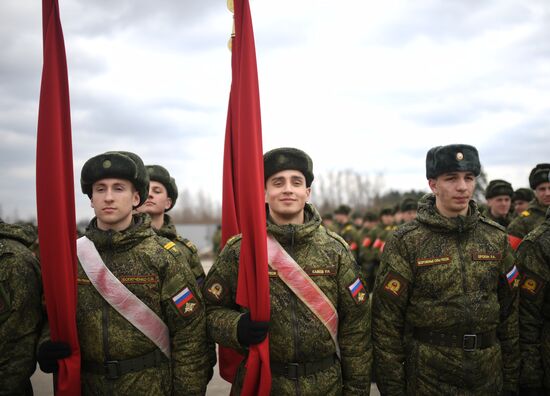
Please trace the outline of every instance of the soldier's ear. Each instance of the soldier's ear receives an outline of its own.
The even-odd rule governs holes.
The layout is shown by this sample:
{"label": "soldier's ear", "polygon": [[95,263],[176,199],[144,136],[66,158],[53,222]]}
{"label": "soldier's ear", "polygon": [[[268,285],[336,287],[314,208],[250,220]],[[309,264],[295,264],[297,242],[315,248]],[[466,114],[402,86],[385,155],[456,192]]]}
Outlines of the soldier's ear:
{"label": "soldier's ear", "polygon": [[311,194],[311,187],[307,187],[306,190],[306,201],[309,201]]}
{"label": "soldier's ear", "polygon": [[429,180],[428,178],[428,183],[431,190],[435,195],[437,191],[437,179],[431,178]]}

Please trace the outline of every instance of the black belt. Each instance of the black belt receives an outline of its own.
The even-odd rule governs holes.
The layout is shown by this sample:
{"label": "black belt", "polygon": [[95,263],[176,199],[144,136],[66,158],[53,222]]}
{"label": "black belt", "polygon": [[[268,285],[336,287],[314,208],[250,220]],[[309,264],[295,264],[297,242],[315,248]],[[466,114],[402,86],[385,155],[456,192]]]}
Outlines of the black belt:
{"label": "black belt", "polygon": [[112,360],[101,363],[89,361],[82,361],[82,370],[90,373],[103,375],[108,379],[117,379],[126,373],[140,371],[148,368],[160,366],[163,363],[168,361],[160,350],[157,349],[149,353],[135,358],[120,360]]}
{"label": "black belt", "polygon": [[465,351],[472,351],[478,349],[484,349],[492,346],[497,343],[497,336],[495,330],[479,333],[449,332],[449,333],[434,331],[423,328],[415,328],[413,332],[413,336],[416,340],[438,346],[455,347],[461,348]]}
{"label": "black belt", "polygon": [[296,380],[300,377],[310,376],[320,371],[330,368],[338,359],[336,355],[332,355],[317,361],[313,362],[287,363],[270,362],[270,366],[272,374],[285,377],[291,380]]}

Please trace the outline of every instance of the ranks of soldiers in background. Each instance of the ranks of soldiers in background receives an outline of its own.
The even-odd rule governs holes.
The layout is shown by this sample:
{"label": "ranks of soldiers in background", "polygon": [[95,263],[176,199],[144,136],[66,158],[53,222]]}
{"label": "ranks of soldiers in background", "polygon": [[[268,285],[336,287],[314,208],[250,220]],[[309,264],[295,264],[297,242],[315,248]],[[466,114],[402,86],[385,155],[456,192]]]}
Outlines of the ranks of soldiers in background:
{"label": "ranks of soldiers in background", "polygon": [[[184,264],[181,253],[172,241],[156,235],[151,226],[150,217],[144,213],[132,214],[133,210],[147,201],[149,190],[149,175],[140,157],[130,152],[108,152],[91,158],[84,164],[81,174],[81,189],[89,197],[96,216],[91,221],[86,231],[85,239],[80,239],[78,245],[78,291],[76,319],[81,355],[81,382],[83,395],[173,395],[199,395],[205,393],[207,383],[212,374],[207,352],[206,319],[203,299],[189,266]],[[38,351],[38,360],[42,371],[55,372],[59,369],[57,360],[68,356],[71,352],[64,340],[53,342],[45,333]],[[104,278],[98,278],[92,269],[95,265],[109,270],[119,286],[107,286]],[[135,304],[140,306],[138,316],[131,305],[121,306],[111,299],[113,294],[118,301],[137,297]],[[94,264],[84,258],[96,253],[102,259]],[[103,291],[105,287],[109,287],[108,297]],[[154,335],[146,330],[155,327]]]}
{"label": "ranks of soldiers in background", "polygon": [[524,211],[508,225],[507,231],[510,236],[510,242],[515,249],[521,241],[522,238],[544,221],[547,208],[550,206],[550,164],[537,164],[535,168],[530,172],[529,179],[530,186],[534,191],[535,198],[529,203],[528,208]]}
{"label": "ranks of soldiers in background", "polygon": [[356,260],[358,259],[358,251],[359,247],[358,238],[358,234],[357,229],[351,219],[351,208],[347,205],[341,204],[334,212],[334,221],[338,224],[339,228],[338,234],[345,240],[349,247],[353,255]]}
{"label": "ranks of soldiers in background", "polygon": [[356,211],[352,213],[351,217],[353,225],[355,226],[356,232],[360,232],[362,230],[363,226],[363,216],[360,212]]}
{"label": "ranks of soldiers in background", "polygon": [[518,188],[514,193],[512,199],[512,204],[515,216],[515,217],[519,215],[523,212],[528,208],[529,204],[535,197],[533,190],[529,188]]}
{"label": "ranks of soldiers in background", "polygon": [[482,213],[484,216],[496,222],[504,227],[508,226],[512,220],[511,209],[512,197],[514,193],[513,189],[510,183],[506,181],[498,179],[490,180],[485,192],[485,197],[487,201],[487,206]]}
{"label": "ranks of soldiers in background", "polygon": [[523,276],[520,286],[520,306],[519,310],[520,332],[520,345],[522,360],[520,379],[520,395],[544,395],[550,394],[550,333],[547,329],[550,329],[550,207],[546,214],[546,219],[543,223],[528,234],[523,240],[518,249],[518,266]]}
{"label": "ranks of soldiers in background", "polygon": [[375,227],[368,232],[361,242],[359,250],[359,257],[358,261],[361,267],[363,275],[366,279],[368,291],[371,291],[374,284],[380,260],[380,256],[387,238],[396,227],[394,223],[394,207],[384,207],[379,213],[378,217],[379,221]]}
{"label": "ranks of soldiers in background", "polygon": [[[345,241],[336,234],[321,226],[321,218],[314,206],[306,203],[310,195],[310,186],[313,179],[312,162],[308,155],[298,149],[283,148],[270,151],[264,155],[266,198],[268,205],[267,228],[268,236],[278,242],[269,248],[284,253],[285,266],[279,267],[271,262],[269,269],[271,316],[269,324],[269,342],[272,378],[271,395],[368,395],[370,390],[370,373],[372,362],[372,352],[370,340],[370,324],[369,299]],[[268,323],[252,321],[248,312],[236,303],[236,295],[241,239],[240,235],[229,240],[208,274],[203,288],[207,303],[208,327],[209,335],[221,345],[238,350],[246,356],[249,346],[262,342],[268,330]],[[308,294],[296,291],[311,283],[316,284],[323,301],[331,302],[314,308]],[[240,365],[231,393],[239,395],[245,373],[246,360]],[[339,318],[337,322],[323,323],[315,313],[316,309],[324,318],[329,312]],[[289,285],[287,266],[303,269],[297,277],[292,274],[293,282]],[[281,196],[293,197],[281,206]]]}
{"label": "ranks of soldiers in background", "polygon": [[333,214],[329,212],[326,212],[322,217],[322,225],[329,230],[333,232],[338,233],[339,229],[338,225],[334,220]]}
{"label": "ranks of soldiers in background", "polygon": [[1,395],[33,395],[30,378],[35,370],[36,365],[35,352],[44,317],[41,299],[42,295],[42,286],[39,265],[37,260],[29,248],[37,238],[33,229],[25,225],[13,225],[5,223],[0,218],[0,390]]}
{"label": "ranks of soldiers in background", "polygon": [[507,237],[502,227],[480,215],[475,202],[471,200],[475,187],[475,177],[481,172],[477,149],[467,145],[450,145],[429,150],[426,160],[426,174],[432,193],[420,199],[417,219],[400,227],[386,244],[373,295],[373,339],[375,355],[377,384],[382,394],[443,395],[492,395],[513,394],[517,391],[519,367],[517,292],[519,280],[513,252],[506,242]]}
{"label": "ranks of soldiers in background", "polygon": [[222,234],[221,224],[218,224],[215,231],[212,236],[212,250],[214,258],[217,258],[220,252],[221,252]]}
{"label": "ranks of soldiers in background", "polygon": [[145,165],[150,179],[149,193],[146,202],[138,208],[138,212],[147,213],[151,218],[151,225],[157,234],[170,240],[176,244],[176,246],[184,257],[184,262],[190,266],[200,288],[205,277],[205,273],[200,260],[196,246],[189,240],[178,234],[176,228],[167,212],[173,208],[178,197],[178,190],[175,180],[164,167],[157,165]]}
{"label": "ranks of soldiers in background", "polygon": [[408,223],[416,219],[418,206],[418,201],[413,198],[406,198],[402,200],[400,205],[401,219],[402,220],[401,224]]}

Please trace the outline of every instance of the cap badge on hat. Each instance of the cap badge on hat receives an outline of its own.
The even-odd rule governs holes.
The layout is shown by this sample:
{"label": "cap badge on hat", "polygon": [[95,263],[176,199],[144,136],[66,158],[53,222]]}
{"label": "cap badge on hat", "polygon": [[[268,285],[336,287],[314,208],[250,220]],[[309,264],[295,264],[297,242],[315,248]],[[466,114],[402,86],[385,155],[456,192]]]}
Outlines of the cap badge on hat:
{"label": "cap badge on hat", "polygon": [[462,161],[464,158],[464,156],[462,152],[458,152],[457,151],[456,158],[458,161]]}
{"label": "cap badge on hat", "polygon": [[277,160],[278,163],[280,164],[284,164],[287,160],[286,156],[284,155],[279,155],[278,159]]}
{"label": "cap badge on hat", "polygon": [[105,160],[102,165],[104,169],[107,169],[111,167],[111,165],[112,165],[110,160]]}

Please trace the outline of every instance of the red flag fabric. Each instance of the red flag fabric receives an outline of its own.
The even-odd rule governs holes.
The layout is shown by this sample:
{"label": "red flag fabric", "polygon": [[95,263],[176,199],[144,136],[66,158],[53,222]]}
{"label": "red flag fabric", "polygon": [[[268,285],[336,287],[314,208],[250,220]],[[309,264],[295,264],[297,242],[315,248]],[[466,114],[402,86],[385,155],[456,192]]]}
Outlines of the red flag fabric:
{"label": "red flag fabric", "polygon": [[76,230],[73,173],[71,128],[68,77],[63,34],[59,14],[58,0],[42,0],[43,24],[43,66],[37,132],[36,182],[37,192],[37,211],[40,247],[40,257],[45,297],[52,340],[70,343],[72,353],[70,357],[59,361],[59,369],[56,386],[56,395],[80,395],[80,354],[76,324],[76,305],[77,297],[76,274]]}
{"label": "red flag fabric", "polygon": [[[232,44],[232,81],[227,121],[224,155],[224,174],[222,213],[222,243],[235,234],[242,233],[237,294],[237,303],[250,309],[252,321],[269,321],[270,309],[269,282],[267,265],[266,218],[265,208],[263,158],[259,93],[254,37],[248,0],[234,0],[235,34]],[[269,395],[271,387],[271,374],[269,364],[269,341],[267,337],[264,342],[250,347],[246,365],[247,371],[242,390],[242,395]],[[236,367],[242,358],[232,361],[235,355],[227,356],[227,348],[220,351],[220,373],[226,379],[232,381]]]}

